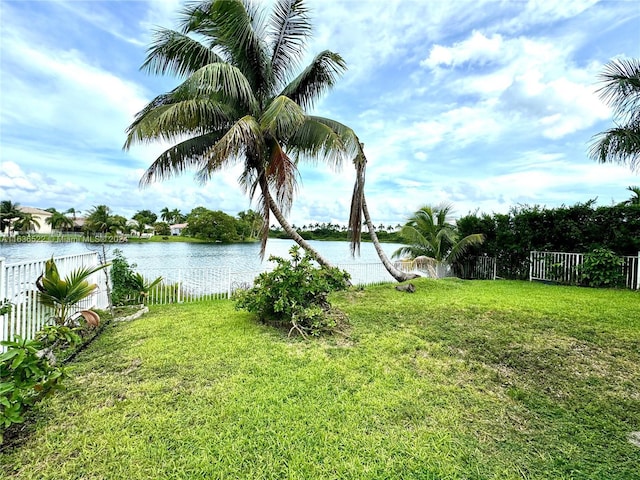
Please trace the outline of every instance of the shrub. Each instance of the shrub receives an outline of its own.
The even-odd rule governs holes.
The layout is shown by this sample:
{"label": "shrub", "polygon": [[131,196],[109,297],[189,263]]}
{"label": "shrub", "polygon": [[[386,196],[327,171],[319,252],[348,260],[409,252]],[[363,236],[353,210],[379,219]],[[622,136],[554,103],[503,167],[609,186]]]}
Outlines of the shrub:
{"label": "shrub", "polygon": [[579,268],[581,282],[586,285],[592,287],[605,287],[614,288],[624,286],[625,279],[622,270],[623,262],[622,258],[609,249],[599,248],[585,255],[583,263]]}
{"label": "shrub", "polygon": [[7,351],[0,355],[0,444],[7,428],[13,424],[24,422],[24,412],[36,402],[56,389],[60,389],[62,380],[67,377],[67,370],[63,367],[53,365],[47,355],[42,354],[43,344],[36,340],[28,340],[16,335],[14,341],[4,341],[0,343],[7,347]]}
{"label": "shrub", "polygon": [[337,325],[327,298],[331,291],[343,290],[348,287],[349,274],[337,268],[315,267],[311,256],[307,252],[303,257],[298,246],[290,248],[291,261],[273,255],[269,259],[277,264],[273,271],[261,273],[255,280],[254,287],[248,290],[239,290],[234,295],[237,309],[245,309],[256,314],[262,322],[278,325],[290,326],[289,335],[295,330],[303,336],[333,331]]}
{"label": "shrub", "polygon": [[111,272],[112,290],[111,296],[113,305],[124,305],[134,303],[144,303],[150,291],[162,281],[162,277],[157,278],[151,282],[147,281],[141,273],[134,273],[133,269],[137,264],[130,265],[120,250],[116,249],[114,252],[114,258],[112,262]]}

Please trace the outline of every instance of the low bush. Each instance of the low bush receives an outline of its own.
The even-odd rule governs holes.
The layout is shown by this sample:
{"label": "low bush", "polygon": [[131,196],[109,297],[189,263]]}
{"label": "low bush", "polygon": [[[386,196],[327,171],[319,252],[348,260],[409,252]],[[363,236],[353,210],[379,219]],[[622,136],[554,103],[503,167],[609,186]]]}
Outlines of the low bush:
{"label": "low bush", "polygon": [[[0,357],[0,443],[2,443],[6,429],[14,424],[24,422],[24,412],[36,402],[60,387],[62,382],[68,376],[67,368],[55,365],[45,353],[44,344],[37,340],[28,340],[16,335],[15,340],[1,342],[7,349]],[[59,336],[73,338],[73,334],[65,331],[58,334],[54,331],[61,327],[52,326],[49,330],[39,337],[55,341]]]}
{"label": "low bush", "polygon": [[138,303],[136,304],[144,303],[150,291],[162,281],[162,277],[157,278],[149,283],[142,274],[132,271],[138,265],[134,264],[130,265],[120,250],[116,249],[114,253],[111,270],[112,288],[111,296],[113,305],[124,305]]}
{"label": "low bush", "polygon": [[625,278],[622,270],[623,262],[622,258],[609,249],[599,248],[585,255],[583,263],[579,269],[581,282],[585,285],[591,287],[601,287],[616,288],[624,286]]}
{"label": "low bush", "polygon": [[261,321],[276,325],[286,325],[290,328],[289,333],[296,331],[303,336],[314,335],[333,331],[338,324],[327,297],[330,292],[347,289],[350,274],[337,268],[316,267],[311,256],[307,252],[302,256],[298,245],[290,249],[291,260],[273,256],[268,259],[278,264],[272,271],[261,273],[255,280],[253,289],[239,290],[234,295],[237,309],[244,309],[256,314]]}

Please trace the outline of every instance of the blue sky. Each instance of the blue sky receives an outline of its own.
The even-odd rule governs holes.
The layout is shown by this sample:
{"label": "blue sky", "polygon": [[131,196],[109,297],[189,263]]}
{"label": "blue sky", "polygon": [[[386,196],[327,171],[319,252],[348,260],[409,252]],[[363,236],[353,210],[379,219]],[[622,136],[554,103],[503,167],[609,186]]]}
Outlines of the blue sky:
{"label": "blue sky", "polygon": [[[453,203],[457,216],[474,211],[504,213],[517,204],[553,206],[570,205],[597,197],[599,206],[628,199],[627,185],[640,185],[640,176],[622,166],[597,164],[586,156],[591,136],[613,125],[610,109],[597,98],[597,77],[604,64],[615,57],[640,58],[640,1],[563,0],[515,1],[309,0],[314,28],[307,60],[325,48],[342,54],[349,70],[317,106],[314,113],[329,116],[354,128],[365,145],[368,161],[366,195],[374,223],[397,224],[424,204]],[[108,204],[114,212],[129,217],[141,209],[179,208],[186,213],[198,205],[234,214],[253,206],[237,185],[238,170],[226,170],[202,187],[189,174],[139,190],[137,183],[144,170],[167,145],[144,145],[122,152],[126,127],[149,100],[179,83],[177,78],[152,76],[139,71],[155,26],[175,27],[176,13],[184,2],[176,0],[60,1],[0,0],[0,197],[32,207],[87,210],[96,205]],[[302,185],[289,218],[299,226],[310,222],[347,222],[353,176],[349,162],[338,172],[316,164],[301,167]]]}

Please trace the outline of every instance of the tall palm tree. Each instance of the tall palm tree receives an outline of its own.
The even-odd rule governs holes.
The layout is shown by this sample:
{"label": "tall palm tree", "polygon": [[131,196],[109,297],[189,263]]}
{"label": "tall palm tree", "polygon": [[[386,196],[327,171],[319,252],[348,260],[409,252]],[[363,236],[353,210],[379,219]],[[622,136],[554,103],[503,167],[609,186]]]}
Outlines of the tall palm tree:
{"label": "tall palm tree", "polygon": [[158,29],[142,68],[156,74],[172,73],[186,78],[178,87],[157,97],[138,113],[127,131],[126,150],[135,143],[163,140],[176,143],[157,158],[147,170],[140,183],[144,185],[181,173],[190,168],[197,168],[197,178],[204,182],[221,169],[239,163],[244,166],[239,182],[251,198],[258,197],[258,209],[264,220],[261,236],[264,254],[272,214],[292,239],[324,265],[330,265],[298,233],[285,219],[297,190],[298,161],[309,159],[337,165],[356,152],[353,132],[342,124],[329,119],[307,114],[321,94],[330,89],[347,66],[337,53],[322,51],[299,75],[294,75],[312,30],[304,0],[277,0],[268,16],[256,10],[249,0],[210,0],[197,4],[189,4],[181,14],[181,31]]}
{"label": "tall palm tree", "polygon": [[401,230],[401,234],[407,241],[408,245],[400,248],[393,253],[393,257],[407,256],[412,259],[419,257],[426,257],[439,264],[443,263],[451,264],[457,261],[470,246],[484,242],[484,234],[472,234],[460,239],[456,227],[450,222],[449,217],[453,207],[449,203],[433,207],[426,204],[411,216]]}
{"label": "tall palm tree", "polygon": [[22,217],[22,213],[19,208],[21,204],[8,200],[0,201],[0,232],[4,232],[5,229],[8,229],[8,233],[10,236],[14,222],[18,220]]}
{"label": "tall palm tree", "polygon": [[614,119],[615,127],[600,133],[594,137],[589,153],[592,158],[602,163],[612,162],[622,164],[628,164],[632,171],[640,168],[640,59],[617,59],[608,63],[599,77],[604,84],[600,89],[601,98],[614,108]]}

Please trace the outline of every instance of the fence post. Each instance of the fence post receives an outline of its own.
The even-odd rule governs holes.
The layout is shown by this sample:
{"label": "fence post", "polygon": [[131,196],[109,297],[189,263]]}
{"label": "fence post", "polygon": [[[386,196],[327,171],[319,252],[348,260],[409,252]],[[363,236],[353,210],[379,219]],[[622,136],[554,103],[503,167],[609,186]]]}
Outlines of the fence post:
{"label": "fence post", "polygon": [[639,250],[636,265],[636,290],[640,290],[640,252]]}
{"label": "fence post", "polygon": [[[5,258],[0,256],[0,306],[6,298],[6,279]],[[0,315],[0,321],[2,322],[0,326],[0,340],[9,340],[8,335],[8,325],[9,319],[8,315]],[[0,347],[0,353],[4,352],[4,347]]]}
{"label": "fence post", "polygon": [[532,272],[533,266],[533,262],[534,252],[532,251],[530,251],[530,257],[529,276],[529,281],[532,281],[532,277],[533,271]]}

